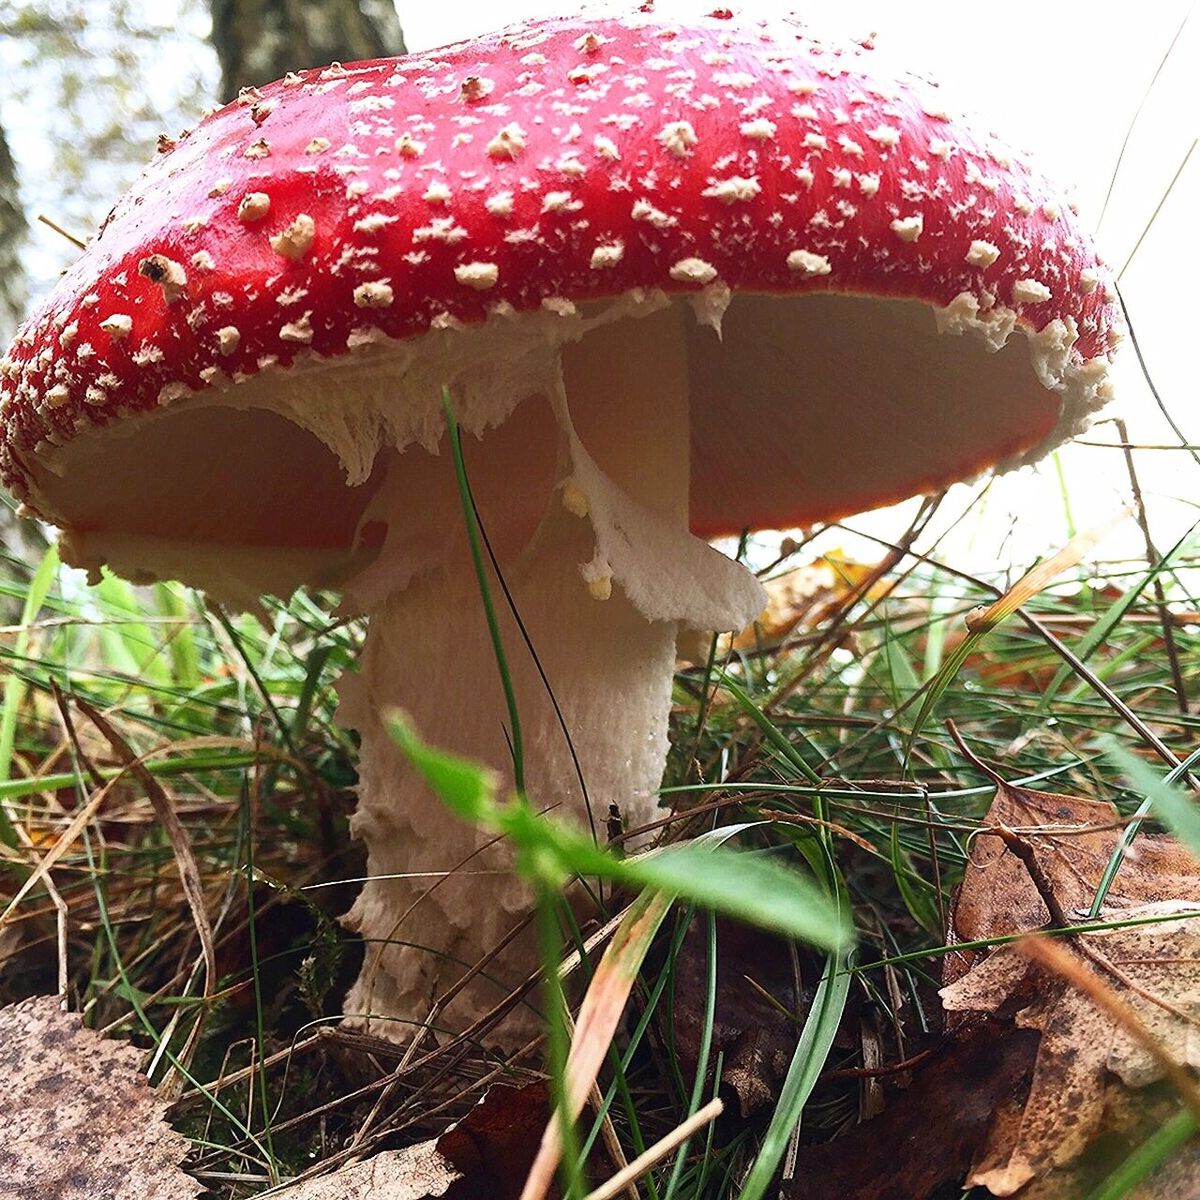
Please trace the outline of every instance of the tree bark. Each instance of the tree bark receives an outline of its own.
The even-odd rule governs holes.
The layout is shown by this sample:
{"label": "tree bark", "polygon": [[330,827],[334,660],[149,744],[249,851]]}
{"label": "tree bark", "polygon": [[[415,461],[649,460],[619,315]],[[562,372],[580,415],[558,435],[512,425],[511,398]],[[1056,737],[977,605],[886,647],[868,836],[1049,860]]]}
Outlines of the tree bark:
{"label": "tree bark", "polygon": [[392,0],[211,0],[213,24],[212,39],[221,64],[223,100],[232,99],[242,87],[259,85],[281,77],[285,72],[339,61],[346,62],[401,54],[406,51],[401,26]]}

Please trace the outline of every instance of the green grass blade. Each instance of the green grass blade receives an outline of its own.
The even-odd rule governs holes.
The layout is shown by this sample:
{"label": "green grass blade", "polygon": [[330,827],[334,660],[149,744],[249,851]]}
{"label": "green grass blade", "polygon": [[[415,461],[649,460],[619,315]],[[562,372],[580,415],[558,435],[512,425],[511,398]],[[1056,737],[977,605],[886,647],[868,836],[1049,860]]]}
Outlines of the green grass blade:
{"label": "green grass blade", "polygon": [[[148,772],[157,777],[169,777],[203,772],[240,770],[262,761],[263,756],[249,751],[232,751],[216,753],[199,753],[168,759],[146,759],[143,764]],[[77,779],[74,772],[57,772],[45,775],[0,780],[0,802],[16,800],[41,792],[72,786]],[[101,780],[108,780],[125,773],[128,768],[118,767],[101,767],[96,770]]]}
{"label": "green grass blade", "polygon": [[472,823],[495,829],[499,806],[495,796],[500,782],[496,774],[474,761],[447,751],[433,748],[421,740],[406,716],[395,712],[388,723],[391,736],[440,799],[459,816]]}
{"label": "green grass blade", "polygon": [[[715,916],[711,911],[707,915],[707,954],[705,990],[705,1004],[693,1088],[685,1117],[692,1117],[702,1105],[712,1042],[717,994],[717,963],[718,949]],[[686,1139],[678,1148],[664,1200],[674,1200],[678,1194],[688,1156],[691,1139]]]}
{"label": "green grass blade", "polygon": [[892,822],[889,836],[889,850],[892,872],[905,907],[916,922],[936,939],[940,939],[942,928],[941,917],[937,907],[936,890],[919,877],[912,866],[909,854],[901,844],[898,823]]}
{"label": "green grass blade", "polygon": [[[1155,565],[1143,574],[1111,604],[1073,650],[1077,658],[1086,663],[1099,646],[1108,644],[1113,634],[1134,604],[1159,575],[1170,568],[1176,559],[1193,545],[1198,525],[1193,525]],[[1073,673],[1070,663],[1063,663],[1043,693],[1039,711],[1044,714],[1051,712],[1052,703],[1059,690]],[[1075,691],[1081,692],[1087,689],[1087,683],[1081,683]]]}
{"label": "green grass blade", "polygon": [[106,619],[99,629],[105,663],[156,689],[170,689],[173,684],[161,634],[156,635],[142,617],[144,609],[131,586],[115,575],[105,574],[100,583],[92,589],[94,597],[101,603]]}
{"label": "green grass blade", "polygon": [[1168,777],[1161,777],[1153,768],[1114,741],[1108,745],[1108,754],[1128,778],[1134,788],[1145,796],[1146,801],[1163,823],[1193,855],[1200,858],[1200,811],[1192,799]]}
{"label": "green grass blade", "polygon": [[1194,1137],[1198,1128],[1195,1116],[1188,1110],[1177,1114],[1144,1142],[1090,1194],[1088,1200],[1120,1200],[1169,1159],[1171,1155]]}
{"label": "green grass blade", "polygon": [[[782,733],[745,690],[738,681],[719,669],[715,674],[722,688],[728,692],[748,716],[755,722],[773,749],[802,776],[816,785],[823,781],[816,771],[809,765],[790,740]],[[826,760],[828,756],[803,735],[799,735],[821,760]]]}
{"label": "green grass blade", "polygon": [[[21,628],[16,637],[13,653],[15,659],[23,659],[28,655],[30,638],[29,630],[45,602],[58,571],[59,559],[57,545],[51,545],[44,554],[26,592],[20,620]],[[10,669],[4,684],[3,706],[0,710],[0,784],[12,780],[12,764],[18,715],[26,692],[26,682],[22,676]],[[16,845],[16,835],[6,809],[0,803],[0,841],[11,847]]]}
{"label": "green grass blade", "polygon": [[155,603],[159,613],[175,623],[171,628],[168,638],[168,649],[174,686],[186,692],[190,692],[198,688],[201,682],[200,653],[192,623],[192,614],[181,588],[177,584],[159,583],[154,586]]}
{"label": "green grass blade", "polygon": [[617,860],[618,868],[613,877],[627,883],[659,888],[689,901],[761,927],[828,948],[846,947],[854,940],[847,920],[840,915],[817,885],[795,871],[773,861],[744,852],[724,850],[696,841],[633,859]]}
{"label": "green grass blade", "polygon": [[851,977],[847,952],[830,955],[799,1039],[772,1118],[764,1137],[758,1154],[741,1191],[740,1200],[763,1200],[779,1167],[793,1132],[802,1117],[803,1109],[821,1073],[837,1032],[848,999]]}
{"label": "green grass blade", "polygon": [[293,743],[299,746],[304,742],[318,690],[325,669],[333,649],[330,645],[322,644],[314,648],[305,659],[305,673],[290,728]]}
{"label": "green grass blade", "polygon": [[498,620],[492,599],[482,549],[478,518],[464,463],[459,426],[452,410],[448,388],[443,387],[443,410],[474,568],[478,582],[486,619],[500,676],[510,723],[509,733],[512,757],[514,783],[519,793],[524,791],[523,740],[516,696],[503,645]]}

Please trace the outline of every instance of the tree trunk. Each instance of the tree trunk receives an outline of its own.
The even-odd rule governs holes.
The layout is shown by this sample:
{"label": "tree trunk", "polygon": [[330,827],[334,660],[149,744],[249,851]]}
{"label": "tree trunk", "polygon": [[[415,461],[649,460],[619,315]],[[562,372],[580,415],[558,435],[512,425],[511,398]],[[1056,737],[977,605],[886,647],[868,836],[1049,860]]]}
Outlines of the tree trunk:
{"label": "tree trunk", "polygon": [[26,296],[24,276],[20,260],[20,250],[26,230],[26,223],[19,197],[15,166],[2,127],[0,127],[0,347],[6,345],[24,311]]}
{"label": "tree trunk", "polygon": [[269,82],[292,70],[324,65],[333,61],[348,62],[405,53],[403,34],[392,0],[211,0],[213,23],[212,39],[221,64],[223,100],[232,99],[241,88]]}

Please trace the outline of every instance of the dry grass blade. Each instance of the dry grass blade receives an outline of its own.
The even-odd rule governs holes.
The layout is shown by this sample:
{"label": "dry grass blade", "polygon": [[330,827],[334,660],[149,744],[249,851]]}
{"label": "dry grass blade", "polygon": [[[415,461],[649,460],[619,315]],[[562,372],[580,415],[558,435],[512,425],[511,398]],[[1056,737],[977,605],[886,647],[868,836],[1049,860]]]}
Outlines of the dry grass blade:
{"label": "dry grass blade", "polygon": [[[564,1093],[571,1121],[577,1118],[595,1082],[643,960],[672,902],[672,897],[659,892],[646,892],[631,906],[598,965],[580,1009],[566,1065]],[[563,1152],[563,1138],[558,1111],[551,1118],[542,1137],[539,1149],[521,1194],[521,1200],[540,1200],[547,1195]]]}
{"label": "dry grass blade", "polygon": [[13,919],[14,912],[22,901],[37,884],[48,880],[48,873],[73,845],[123,777],[117,776],[95,791],[84,806],[76,814],[67,827],[23,882],[0,915],[0,928]]}
{"label": "dry grass blade", "polygon": [[204,993],[207,998],[215,985],[217,973],[214,940],[199,872],[189,835],[161,785],[128,743],[103,714],[79,696],[74,696],[74,702],[103,735],[117,755],[142,786],[171,843],[185,896],[192,914],[203,952],[206,973]]}
{"label": "dry grass blade", "polygon": [[706,1125],[717,1118],[725,1110],[721,1099],[714,1099],[649,1148],[626,1167],[598,1188],[589,1193],[585,1200],[611,1200],[668,1154]]}
{"label": "dry grass blade", "polygon": [[[103,714],[81,697],[75,695],[74,702],[106,739],[114,752],[142,786],[172,846],[185,898],[189,907],[201,946],[205,967],[203,995],[207,1000],[214,992],[218,973],[214,938],[199,871],[189,835],[162,786],[127,742]],[[203,1022],[197,1020],[180,1061],[185,1063]]]}
{"label": "dry grass blade", "polygon": [[1079,564],[1093,547],[1131,514],[1127,507],[1097,525],[1076,535],[1060,551],[1037,564],[995,601],[983,608],[967,615],[966,625],[971,634],[985,634],[1044,590],[1063,572]]}

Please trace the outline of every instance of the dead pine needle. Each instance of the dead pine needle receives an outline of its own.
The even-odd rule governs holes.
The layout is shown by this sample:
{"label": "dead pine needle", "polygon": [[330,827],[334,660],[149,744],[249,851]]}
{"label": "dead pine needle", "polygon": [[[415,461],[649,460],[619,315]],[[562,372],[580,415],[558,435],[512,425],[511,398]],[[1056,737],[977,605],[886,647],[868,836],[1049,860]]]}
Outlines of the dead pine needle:
{"label": "dead pine needle", "polygon": [[86,240],[70,232],[57,222],[44,213],[39,213],[37,218],[39,222],[43,224],[70,242],[77,248],[81,250],[85,249],[87,244]]}

